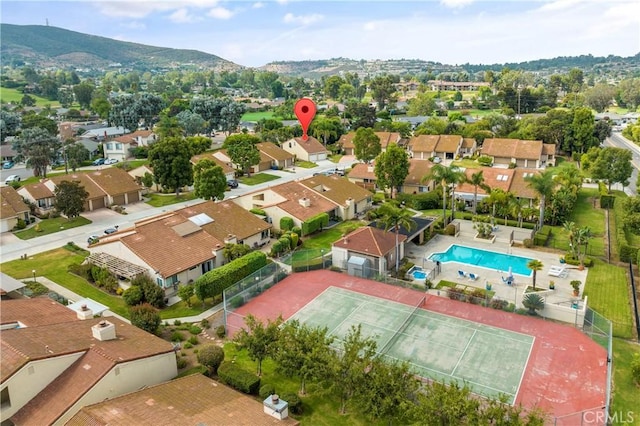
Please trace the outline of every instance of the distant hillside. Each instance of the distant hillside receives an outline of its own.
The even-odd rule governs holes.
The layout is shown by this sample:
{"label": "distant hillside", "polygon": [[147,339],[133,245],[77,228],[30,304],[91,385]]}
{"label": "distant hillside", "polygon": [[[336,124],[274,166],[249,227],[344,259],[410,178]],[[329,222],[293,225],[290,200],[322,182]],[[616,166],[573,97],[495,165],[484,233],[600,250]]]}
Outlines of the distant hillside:
{"label": "distant hillside", "polygon": [[194,50],[173,49],[120,41],[103,37],[95,36],[49,26],[32,25],[24,26],[8,24],[0,24],[0,61],[4,64],[27,62],[38,66],[92,68],[106,68],[113,64],[121,64],[121,66],[138,70],[146,70],[162,67],[170,67],[176,64],[192,64],[213,69],[238,69],[242,66],[213,55]]}

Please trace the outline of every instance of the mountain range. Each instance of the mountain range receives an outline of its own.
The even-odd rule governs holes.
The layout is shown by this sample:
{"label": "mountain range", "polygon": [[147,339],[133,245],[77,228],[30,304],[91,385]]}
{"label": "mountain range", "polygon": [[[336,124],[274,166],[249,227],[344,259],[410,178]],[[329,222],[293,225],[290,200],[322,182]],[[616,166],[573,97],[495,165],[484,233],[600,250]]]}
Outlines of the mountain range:
{"label": "mountain range", "polygon": [[[0,24],[0,61],[4,64],[20,65],[26,63],[42,68],[69,68],[102,70],[112,68],[120,68],[141,71],[182,68],[210,69],[216,71],[241,69],[245,67],[215,55],[193,50],[166,48],[121,41],[77,32],[51,26]],[[277,72],[283,75],[315,78],[345,72],[373,75],[384,73],[397,74],[408,74],[454,72],[466,71],[470,74],[489,69],[499,71],[505,67],[529,71],[553,73],[567,71],[572,68],[579,68],[584,71],[612,69],[618,71],[640,71],[640,52],[634,56],[625,58],[617,56],[597,57],[590,55],[544,59],[519,63],[497,64],[465,64],[451,65],[418,59],[360,60],[337,58],[318,60],[272,62],[257,69]]]}

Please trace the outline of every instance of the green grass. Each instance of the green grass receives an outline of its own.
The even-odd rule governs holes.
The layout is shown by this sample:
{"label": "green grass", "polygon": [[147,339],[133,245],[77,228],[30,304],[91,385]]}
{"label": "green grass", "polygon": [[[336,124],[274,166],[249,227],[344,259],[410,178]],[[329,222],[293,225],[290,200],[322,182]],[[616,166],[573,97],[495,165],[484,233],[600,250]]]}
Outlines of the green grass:
{"label": "green grass", "polygon": [[295,166],[297,167],[309,169],[319,166],[316,163],[308,161],[300,160],[299,160],[295,162]]}
{"label": "green grass", "polygon": [[257,122],[263,119],[268,119],[273,117],[273,112],[269,111],[263,111],[261,112],[247,112],[241,117],[241,121],[253,122]]}
{"label": "green grass", "polygon": [[[330,393],[324,392],[311,382],[307,387],[307,395],[301,397],[303,405],[303,414],[295,416],[289,415],[300,421],[301,425],[325,426],[343,425],[358,426],[383,424],[367,420],[349,407],[346,415],[339,414],[339,398],[336,397],[336,393]],[[287,393],[297,394],[300,384],[296,378],[288,377],[276,372],[276,363],[268,358],[262,364],[261,386],[265,384],[272,384],[280,396]],[[256,373],[256,363],[248,358],[246,350],[238,351],[236,345],[232,343],[228,343],[224,346],[226,362],[233,360],[235,364],[249,372]]]}
{"label": "green grass", "polygon": [[613,333],[615,337],[631,338],[633,334],[633,319],[631,311],[627,283],[626,272],[625,268],[608,264],[600,260],[595,259],[594,267],[590,268],[587,277],[585,288],[584,295],[588,296],[588,303],[590,307],[613,322]]}
{"label": "green grass", "polygon": [[635,422],[640,421],[640,410],[638,410],[638,398],[639,390],[631,378],[630,364],[634,354],[640,354],[640,347],[637,343],[615,338],[613,340],[613,400],[611,406],[611,413],[622,413],[633,412],[635,417]]}
{"label": "green grass", "polygon": [[108,294],[88,284],[86,280],[68,272],[69,265],[83,263],[85,256],[73,253],[63,248],[59,248],[38,254],[25,260],[18,259],[2,264],[2,271],[7,274],[17,279],[31,278],[34,269],[37,276],[43,276],[83,297],[90,298],[109,307],[110,310],[125,317],[129,316],[128,308],[122,298]]}
{"label": "green grass", "polygon": [[[28,229],[16,232],[15,235],[22,240],[26,240],[42,236],[85,225],[92,223],[89,219],[80,216],[69,220],[64,217],[45,219]],[[37,232],[36,229],[40,229],[40,232]]]}
{"label": "green grass", "polygon": [[258,173],[250,176],[243,176],[237,179],[242,183],[250,186],[260,184],[281,178],[278,176],[266,173]]}
{"label": "green grass", "polygon": [[132,170],[143,165],[149,164],[149,160],[145,159],[137,159],[135,160],[128,160],[124,162],[119,162],[113,165],[115,167],[119,168],[123,168],[125,164],[127,165],[128,169],[128,170]]}
{"label": "green grass", "polygon": [[453,161],[452,164],[458,167],[465,168],[477,169],[483,167],[476,161],[468,158],[464,158],[462,159]]}
{"label": "green grass", "polygon": [[[9,103],[11,102],[19,104],[23,98],[24,94],[18,91],[18,89],[0,87],[0,101],[3,103]],[[52,108],[56,108],[60,107],[60,103],[57,101],[52,101],[42,97],[33,94],[29,94],[30,97],[34,98],[36,102],[36,106],[41,107],[51,106]]]}
{"label": "green grass", "polygon": [[181,192],[177,197],[175,193],[171,194],[165,194],[151,193],[146,196],[150,199],[146,203],[154,207],[162,207],[182,202],[189,201],[193,200],[197,198],[193,192]]}
{"label": "green grass", "polygon": [[164,308],[160,311],[160,316],[163,320],[167,319],[189,317],[198,315],[210,308],[221,302],[221,299],[217,300],[210,298],[205,300],[204,307],[201,302],[192,297],[192,303],[190,308],[185,302],[181,301],[171,306]]}
{"label": "green grass", "polygon": [[328,159],[332,162],[337,164],[343,156],[342,154],[331,154]]}
{"label": "green grass", "polygon": [[303,240],[302,248],[307,250],[312,249],[318,249],[316,250],[324,249],[325,251],[331,249],[331,245],[338,240],[344,235],[366,224],[364,222],[356,220],[351,220],[342,222],[331,228],[314,235]]}

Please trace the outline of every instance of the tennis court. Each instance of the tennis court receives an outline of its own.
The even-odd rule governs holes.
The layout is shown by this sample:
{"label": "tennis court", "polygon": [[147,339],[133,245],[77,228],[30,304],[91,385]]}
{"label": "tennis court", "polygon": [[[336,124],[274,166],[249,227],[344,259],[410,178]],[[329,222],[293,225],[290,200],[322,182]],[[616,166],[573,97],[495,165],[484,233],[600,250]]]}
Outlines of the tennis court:
{"label": "tennis court", "polygon": [[330,286],[291,317],[311,326],[327,327],[337,340],[343,338],[353,326],[361,325],[363,334],[376,340],[379,352],[386,357],[409,362],[416,374],[433,380],[466,382],[476,393],[494,397],[504,393],[509,403],[514,404],[534,340],[531,336],[424,310],[424,298],[414,306]]}

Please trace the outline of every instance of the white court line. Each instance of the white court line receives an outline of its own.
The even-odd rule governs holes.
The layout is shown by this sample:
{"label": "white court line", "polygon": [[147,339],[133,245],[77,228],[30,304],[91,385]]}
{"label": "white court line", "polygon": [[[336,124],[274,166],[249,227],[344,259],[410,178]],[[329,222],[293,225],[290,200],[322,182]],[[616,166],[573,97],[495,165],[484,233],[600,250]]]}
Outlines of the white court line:
{"label": "white court line", "polygon": [[526,362],[523,369],[522,368],[522,373],[517,387],[515,391],[514,398],[514,404],[516,399],[523,381],[526,370],[526,368],[528,365],[529,361],[535,341],[535,336],[534,339],[531,344],[530,347]]}
{"label": "white court line", "polygon": [[470,338],[469,339],[459,359],[451,373],[451,375],[454,375],[455,371],[459,365],[462,359],[463,358],[476,334],[477,330],[474,330],[474,332]]}

